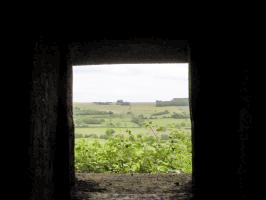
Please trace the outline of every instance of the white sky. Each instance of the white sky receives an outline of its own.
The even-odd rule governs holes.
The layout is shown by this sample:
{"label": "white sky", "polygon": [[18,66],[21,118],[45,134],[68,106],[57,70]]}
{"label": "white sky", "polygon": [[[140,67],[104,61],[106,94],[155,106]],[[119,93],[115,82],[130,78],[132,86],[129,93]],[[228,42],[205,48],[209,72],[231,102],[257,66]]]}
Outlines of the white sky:
{"label": "white sky", "polygon": [[131,102],[153,102],[157,100],[170,100],[173,98],[184,98],[188,97],[188,64],[124,64],[102,65],[93,65],[73,66],[73,102],[114,102],[119,99]]}

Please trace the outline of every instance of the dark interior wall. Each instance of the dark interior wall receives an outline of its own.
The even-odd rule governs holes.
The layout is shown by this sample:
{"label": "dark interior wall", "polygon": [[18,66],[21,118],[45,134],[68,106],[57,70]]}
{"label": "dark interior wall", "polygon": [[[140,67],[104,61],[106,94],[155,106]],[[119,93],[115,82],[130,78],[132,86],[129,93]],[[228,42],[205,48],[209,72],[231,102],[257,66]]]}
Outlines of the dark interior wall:
{"label": "dark interior wall", "polygon": [[56,137],[57,121],[58,99],[58,81],[60,61],[60,51],[58,46],[55,42],[47,41],[43,38],[41,38],[35,45],[35,54],[33,58],[32,83],[31,94],[31,143],[30,149],[31,155],[30,165],[32,176],[32,195],[31,199],[43,199],[47,198],[51,200],[54,195],[55,184],[54,185],[55,155],[53,151],[56,149]]}
{"label": "dark interior wall", "polygon": [[30,199],[46,200],[57,199],[69,199],[70,195],[71,187],[74,183],[74,134],[72,114],[72,65],[77,64],[127,63],[160,62],[187,62],[187,45],[186,41],[170,41],[157,39],[153,40],[142,40],[138,39],[128,40],[107,40],[87,41],[63,40],[53,37],[41,36],[36,39],[34,44],[33,55],[33,61],[30,98],[31,122],[30,126],[29,147],[29,179],[31,188],[29,193]]}
{"label": "dark interior wall", "polygon": [[46,37],[42,36],[35,41],[33,57],[33,62],[30,98],[31,121],[30,130],[29,154],[30,158],[29,163],[31,187],[30,194],[30,199],[34,200],[69,199],[71,185],[73,181],[74,165],[74,157],[73,153],[74,143],[73,136],[72,105],[72,93],[67,89],[72,87],[72,73],[70,63],[70,59],[68,51],[67,44],[54,38]]}
{"label": "dark interior wall", "polygon": [[[259,122],[254,117],[258,109],[256,96],[258,91],[254,85],[258,86],[257,74],[252,68],[256,55],[245,53],[243,46],[236,44],[232,41],[199,41],[189,40],[190,56],[189,60],[191,73],[190,91],[192,114],[193,138],[193,176],[194,190],[196,199],[226,199],[233,197],[237,199],[246,199],[250,190],[248,183],[250,179],[247,168],[250,164],[248,136],[258,129],[254,126]],[[90,40],[82,38],[63,41],[57,38],[42,37],[35,39],[32,75],[30,86],[30,130],[29,134],[30,142],[28,146],[30,169],[26,177],[30,188],[28,188],[31,199],[45,200],[52,199],[70,199],[70,188],[74,181],[73,160],[73,128],[71,103],[72,99],[72,64],[93,64],[121,62],[179,62],[187,61],[187,54],[186,41],[174,41],[155,38],[151,39],[109,40]],[[251,48],[253,44],[247,44]]]}
{"label": "dark interior wall", "polygon": [[100,64],[108,64],[131,63],[169,63],[174,62],[185,63],[188,61],[187,50],[187,40],[171,40],[156,38],[152,39],[142,38],[144,39],[132,38],[133,39],[115,40],[99,39],[88,41],[75,41],[71,42],[69,46],[71,53],[71,57],[73,64],[77,65]]}
{"label": "dark interior wall", "polygon": [[[258,97],[261,79],[260,71],[261,61],[258,51],[254,51],[256,42],[251,40],[247,41],[240,40],[234,40],[196,41],[190,40],[191,85],[191,94],[193,125],[193,178],[195,196],[199,199],[256,199],[261,191],[253,169],[262,169],[261,167],[257,168],[256,158],[258,162],[262,152],[259,140],[260,136],[258,114],[261,104]],[[254,151],[254,142],[251,146],[251,141],[256,141],[256,151]],[[264,170],[260,170],[259,175],[264,174]],[[252,186],[258,189],[253,190]]]}
{"label": "dark interior wall", "polygon": [[229,195],[233,195],[232,174],[233,161],[238,155],[233,156],[235,148],[233,143],[232,138],[237,132],[239,116],[238,99],[239,91],[237,76],[238,72],[236,62],[232,63],[233,61],[229,51],[225,55],[218,49],[223,47],[217,42],[214,43],[190,41],[191,84],[192,88],[191,92],[192,112],[193,121],[192,125],[193,135],[193,179],[195,196],[198,198],[228,199]]}

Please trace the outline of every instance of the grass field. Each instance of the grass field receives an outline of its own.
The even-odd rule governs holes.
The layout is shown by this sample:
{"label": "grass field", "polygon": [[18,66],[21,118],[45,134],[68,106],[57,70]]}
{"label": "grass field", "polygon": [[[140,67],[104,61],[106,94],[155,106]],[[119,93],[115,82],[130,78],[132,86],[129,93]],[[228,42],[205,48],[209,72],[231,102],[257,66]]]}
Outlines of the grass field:
{"label": "grass field", "polygon": [[94,138],[99,137],[105,134],[107,129],[113,129],[115,134],[123,134],[129,129],[136,134],[150,134],[151,130],[147,129],[145,126],[146,123],[151,122],[155,128],[164,127],[161,132],[168,133],[171,128],[181,129],[189,131],[191,126],[190,119],[189,117],[181,118],[174,118],[173,115],[175,113],[184,113],[189,116],[189,106],[172,106],[156,107],[154,103],[130,103],[130,105],[116,105],[114,102],[110,105],[100,105],[93,103],[74,103],[73,109],[74,111],[74,115],[75,131],[76,137],[84,137],[94,135]]}

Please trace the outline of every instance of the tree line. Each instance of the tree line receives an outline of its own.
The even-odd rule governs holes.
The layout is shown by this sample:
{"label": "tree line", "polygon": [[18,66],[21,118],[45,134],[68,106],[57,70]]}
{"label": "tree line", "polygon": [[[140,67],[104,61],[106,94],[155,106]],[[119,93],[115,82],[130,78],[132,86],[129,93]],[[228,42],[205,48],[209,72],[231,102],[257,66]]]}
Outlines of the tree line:
{"label": "tree line", "polygon": [[172,100],[168,101],[166,101],[156,100],[156,107],[171,106],[189,106],[189,102],[188,98],[173,98]]}

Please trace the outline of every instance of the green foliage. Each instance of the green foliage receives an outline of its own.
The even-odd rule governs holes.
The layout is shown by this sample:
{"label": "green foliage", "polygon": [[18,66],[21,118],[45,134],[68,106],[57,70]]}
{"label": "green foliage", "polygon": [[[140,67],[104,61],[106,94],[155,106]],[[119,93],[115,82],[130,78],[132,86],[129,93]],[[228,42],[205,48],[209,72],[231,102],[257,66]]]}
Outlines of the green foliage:
{"label": "green foliage", "polygon": [[105,134],[101,135],[100,134],[99,138],[105,140],[109,139],[109,136]]}
{"label": "green foliage", "polygon": [[105,133],[105,134],[107,137],[108,138],[112,137],[114,135],[115,131],[114,129],[107,129]]}
{"label": "green foliage", "polygon": [[113,103],[111,102],[93,102],[94,104],[101,105],[111,105]]}
{"label": "green foliage", "polygon": [[74,115],[111,115],[114,113],[111,111],[105,111],[91,110],[87,109],[81,110],[80,108],[76,108],[75,106],[74,111]]}
{"label": "green foliage", "polygon": [[162,134],[161,135],[161,140],[168,140],[169,139],[169,135],[165,133],[164,133]]}
{"label": "green foliage", "polygon": [[[175,170],[179,170],[186,173],[191,173],[191,136],[186,132],[173,129],[169,134],[169,139],[161,143],[156,136],[156,131],[154,136],[143,136],[138,134],[134,134],[129,130],[123,135],[117,135],[109,138],[104,142],[99,142],[98,140],[90,141],[86,139],[80,139],[76,140],[75,151],[75,167],[78,172],[107,172],[122,173],[133,172],[146,173],[169,172]],[[152,129],[152,123],[148,123],[147,127]]]}
{"label": "green foliage", "polygon": [[[183,118],[189,120],[189,109],[187,106],[183,107],[178,106],[160,107],[156,107],[155,103],[149,102],[151,103],[130,103],[130,106],[126,106],[116,105],[116,103],[112,103],[107,105],[103,104],[89,103],[74,103],[73,110],[74,108],[74,118],[75,128],[85,129],[86,128],[116,128],[133,128],[135,127],[142,128],[144,123],[149,120],[148,119],[156,121],[157,125],[164,126],[167,128],[169,124],[174,123],[180,123]],[[86,130],[86,134],[91,133],[97,133],[92,129],[90,130]],[[185,113],[185,115],[181,114],[170,116],[175,113]],[[102,134],[106,133],[104,129],[101,133]],[[190,127],[190,124],[186,125]]]}
{"label": "green foliage", "polygon": [[98,119],[88,118],[86,119],[85,119],[82,121],[86,124],[100,124],[104,122],[106,120],[102,119]]}
{"label": "green foliage", "polygon": [[94,139],[98,138],[98,135],[96,134],[86,134],[85,133],[84,138],[96,138]]}
{"label": "green foliage", "polygon": [[189,114],[188,114],[184,112],[179,113],[175,112],[170,116],[173,118],[178,119],[182,119],[189,118]]}
{"label": "green foliage", "polygon": [[156,101],[156,105],[157,107],[170,106],[189,106],[189,102],[188,98],[175,98],[170,101],[162,101],[158,100]]}
{"label": "green foliage", "polygon": [[131,122],[135,123],[136,124],[140,127],[142,127],[143,123],[144,123],[144,119],[143,115],[138,115],[140,116],[135,117],[137,116],[133,116],[131,120]]}
{"label": "green foliage", "polygon": [[168,129],[165,127],[160,127],[156,129],[156,131],[160,132],[164,132]]}
{"label": "green foliage", "polygon": [[169,111],[167,110],[159,112],[157,112],[152,114],[152,116],[156,116],[161,115],[169,114]]}
{"label": "green foliage", "polygon": [[122,101],[117,103],[74,103],[74,110],[75,134],[76,139],[75,154],[76,163],[75,167],[78,172],[114,172],[118,173],[135,172],[149,172],[153,173],[160,172],[169,172],[179,170],[186,172],[191,172],[191,142],[190,131],[189,110],[187,106],[184,107],[180,106],[156,107],[154,103],[131,103],[127,106],[121,106],[121,104],[128,103]]}

